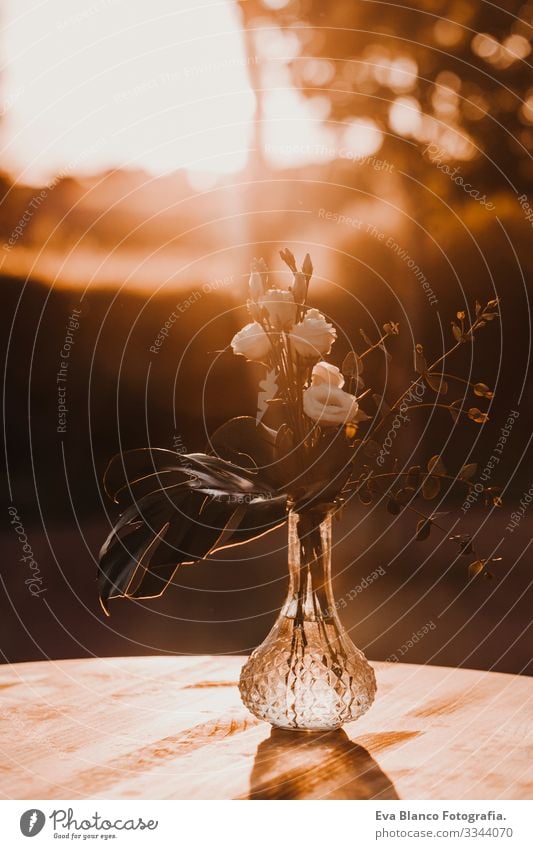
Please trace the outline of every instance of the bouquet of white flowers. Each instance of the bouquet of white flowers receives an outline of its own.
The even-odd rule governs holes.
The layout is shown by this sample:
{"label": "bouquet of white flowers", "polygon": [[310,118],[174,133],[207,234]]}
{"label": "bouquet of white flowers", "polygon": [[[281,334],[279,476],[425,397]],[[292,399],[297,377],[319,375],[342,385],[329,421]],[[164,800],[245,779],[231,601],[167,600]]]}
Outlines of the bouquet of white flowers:
{"label": "bouquet of white flowers", "polygon": [[[113,458],[105,474],[105,488],[114,499],[130,502],[100,551],[99,594],[106,613],[110,597],[152,597],[162,594],[179,565],[196,563],[222,547],[246,542],[279,526],[290,512],[335,510],[355,494],[362,505],[384,496],[390,514],[413,508],[416,499],[435,500],[445,486],[461,485],[470,492],[477,465],[469,462],[454,475],[449,475],[440,456],[434,455],[422,466],[403,466],[389,457],[396,422],[406,418],[409,410],[436,407],[448,410],[454,421],[460,416],[482,425],[489,416],[467,402],[468,393],[491,400],[490,387],[441,372],[440,368],[461,345],[472,343],[475,333],[498,315],[498,300],[489,301],[484,308],[476,301],[470,325],[462,311],[452,323],[451,348],[429,366],[421,344],[414,349],[414,378],[393,404],[364,384],[365,359],[376,350],[388,357],[385,340],[400,333],[397,322],[384,323],[382,336],[373,343],[363,331],[364,351],[350,351],[339,368],[327,360],[338,335],[334,326],[322,313],[307,304],[313,268],[308,254],[299,271],[293,254],[287,248],[279,253],[293,274],[292,285],[286,288],[271,286],[265,261],[253,261],[249,284],[248,312],[251,320],[230,341],[234,354],[265,365],[271,395],[265,406],[277,409],[277,427],[269,426],[258,417],[238,416],[220,427],[211,437],[206,453],[186,454],[152,448],[134,450]],[[438,523],[436,515],[417,510],[416,539],[424,540]],[[473,540],[464,534],[454,538],[465,555],[473,552]],[[474,559],[470,564],[470,574],[488,573],[488,560]],[[500,503],[496,487],[482,488],[486,503]],[[460,398],[445,401],[455,380],[465,389]],[[361,406],[371,400],[377,407],[373,416]],[[420,402],[426,390],[434,394],[431,402]],[[385,423],[394,425],[387,433]]]}

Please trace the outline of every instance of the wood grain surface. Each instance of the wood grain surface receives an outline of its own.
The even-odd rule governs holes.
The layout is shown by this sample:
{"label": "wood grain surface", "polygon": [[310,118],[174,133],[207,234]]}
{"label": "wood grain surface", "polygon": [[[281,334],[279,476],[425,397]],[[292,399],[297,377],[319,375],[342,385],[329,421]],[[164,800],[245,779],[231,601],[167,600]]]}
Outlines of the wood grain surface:
{"label": "wood grain surface", "polygon": [[181,657],[112,658],[17,664],[0,667],[0,744],[2,751],[0,790],[2,798],[53,799],[97,798],[256,799],[531,799],[533,792],[533,682],[529,678],[470,670],[400,664],[375,663],[379,695],[368,715],[335,733],[282,732],[252,717],[240,703],[236,684],[243,657]]}

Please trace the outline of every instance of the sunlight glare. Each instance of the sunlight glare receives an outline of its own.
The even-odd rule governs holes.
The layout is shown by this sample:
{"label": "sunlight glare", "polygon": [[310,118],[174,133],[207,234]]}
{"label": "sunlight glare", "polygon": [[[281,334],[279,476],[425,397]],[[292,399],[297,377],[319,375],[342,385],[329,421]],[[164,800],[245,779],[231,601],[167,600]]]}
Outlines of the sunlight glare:
{"label": "sunlight glare", "polygon": [[88,5],[81,0],[58,0],[32,5],[31,14],[22,13],[19,0],[5,0],[3,7],[3,49],[7,67],[2,86],[2,102],[9,104],[2,123],[3,165],[22,181],[39,183],[57,173],[92,173],[117,167],[142,168],[154,175],[184,168],[193,172],[231,173],[242,169],[246,163],[255,101],[250,85],[237,5],[227,0],[196,5],[190,0],[160,0],[156,5],[136,0],[96,0]]}

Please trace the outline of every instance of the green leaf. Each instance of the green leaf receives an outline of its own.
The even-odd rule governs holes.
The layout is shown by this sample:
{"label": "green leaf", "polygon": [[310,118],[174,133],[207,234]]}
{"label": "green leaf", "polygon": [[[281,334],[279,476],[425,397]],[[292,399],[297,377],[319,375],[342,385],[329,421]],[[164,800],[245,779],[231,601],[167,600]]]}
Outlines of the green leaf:
{"label": "green leaf", "polygon": [[461,543],[461,556],[468,556],[474,553],[473,542],[469,539]]}
{"label": "green leaf", "polygon": [[430,518],[421,518],[418,522],[416,528],[416,540],[420,542],[421,541],[425,541],[430,535],[431,530],[432,522]]}
{"label": "green leaf", "polygon": [[474,477],[477,471],[478,467],[478,463],[469,463],[471,464],[466,464],[462,467],[457,476],[459,480],[467,481]]}
{"label": "green leaf", "polygon": [[442,375],[428,373],[424,373],[424,379],[428,386],[435,392],[441,394],[446,394],[448,391],[448,384],[442,377]]}
{"label": "green leaf", "polygon": [[372,347],[372,343],[373,344],[368,336],[362,328],[360,328],[359,331],[361,336],[366,344],[370,347]]}
{"label": "green leaf", "polygon": [[473,390],[475,395],[479,397],[484,397],[488,399],[493,399],[494,394],[486,384],[479,382],[474,385]]}
{"label": "green leaf", "polygon": [[381,452],[381,448],[379,444],[374,440],[370,439],[366,439],[363,444],[363,453],[367,456],[372,459],[376,458]]}
{"label": "green leaf", "polygon": [[436,474],[446,475],[446,469],[440,455],[432,455],[427,464],[427,468],[429,472]]}
{"label": "green leaf", "polygon": [[486,423],[489,419],[488,414],[481,411],[477,408],[473,407],[468,410],[468,417],[472,420],[477,423],[482,424]]}
{"label": "green leaf", "polygon": [[292,452],[294,448],[294,434],[288,425],[284,423],[279,427],[276,437],[275,446],[278,457],[280,459],[284,458]]}
{"label": "green leaf", "polygon": [[[218,428],[212,435],[210,441],[210,448],[221,457],[238,465],[253,468],[270,467],[275,459],[275,446],[277,435],[275,430],[266,426],[261,422],[257,423],[256,419],[248,416],[241,416],[230,419]],[[248,462],[246,458],[250,458],[252,463]]]}
{"label": "green leaf", "polygon": [[415,488],[410,486],[406,486],[398,491],[395,496],[398,503],[402,506],[406,505],[415,496],[416,492]]}
{"label": "green leaf", "polygon": [[422,470],[420,466],[416,465],[410,467],[407,473],[406,482],[407,487],[417,489],[420,485],[422,474]]}
{"label": "green leaf", "polygon": [[364,367],[363,361],[354,351],[350,351],[345,357],[342,364],[341,371],[345,377],[359,376],[363,373]]}
{"label": "green leaf", "polygon": [[360,500],[364,505],[369,505],[372,501],[372,494],[370,488],[366,482],[358,491],[358,495]]}
{"label": "green leaf", "polygon": [[393,515],[398,515],[401,511],[401,505],[395,497],[391,497],[387,504],[387,511]]}
{"label": "green leaf", "polygon": [[460,342],[464,341],[463,334],[460,327],[454,322],[451,322],[452,332],[456,342]]}
{"label": "green leaf", "polygon": [[478,575],[483,572],[485,566],[486,560],[477,560],[473,562],[468,566],[468,573],[470,577],[474,577]]}
{"label": "green leaf", "polygon": [[439,495],[441,488],[441,483],[439,477],[428,476],[424,481],[422,488],[422,493],[423,497],[427,500],[431,500],[435,498]]}
{"label": "green leaf", "polygon": [[462,399],[458,399],[450,404],[448,408],[453,421],[456,422],[459,417],[460,413],[460,409],[462,405]]}
{"label": "green leaf", "polygon": [[106,613],[108,600],[119,596],[134,598],[149,598],[161,595],[170,583],[178,565],[198,562],[221,548],[251,540],[281,525],[286,519],[287,495],[278,493],[254,473],[212,455],[200,454],[182,454],[156,449],[141,449],[113,458],[106,474],[106,485],[113,487],[119,478],[125,476],[128,485],[119,488],[128,495],[130,502],[100,549],[98,583],[101,603]]}

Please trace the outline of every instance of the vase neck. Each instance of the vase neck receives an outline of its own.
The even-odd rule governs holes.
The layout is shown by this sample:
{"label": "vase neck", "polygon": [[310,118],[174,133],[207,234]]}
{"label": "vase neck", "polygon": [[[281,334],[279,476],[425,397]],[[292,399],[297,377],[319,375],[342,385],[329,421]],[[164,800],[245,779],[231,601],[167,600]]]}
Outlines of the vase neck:
{"label": "vase neck", "polygon": [[288,518],[288,545],[289,591],[283,612],[286,617],[302,620],[335,619],[335,606],[331,583],[331,532],[332,512],[305,511],[298,513],[291,511]]}

